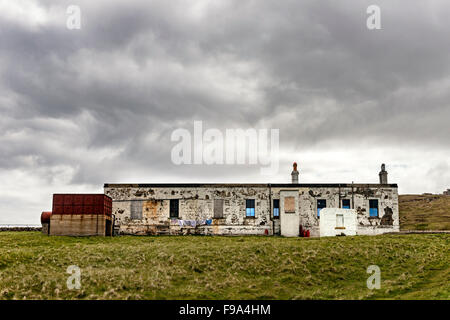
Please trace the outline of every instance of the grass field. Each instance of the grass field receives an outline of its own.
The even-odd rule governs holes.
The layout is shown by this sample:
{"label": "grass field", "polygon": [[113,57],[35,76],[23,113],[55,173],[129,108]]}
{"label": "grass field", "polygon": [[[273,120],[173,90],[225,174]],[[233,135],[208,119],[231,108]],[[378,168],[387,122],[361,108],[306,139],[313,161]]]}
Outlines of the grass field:
{"label": "grass field", "polygon": [[400,226],[402,230],[450,230],[450,196],[438,195],[399,195]]}
{"label": "grass field", "polygon": [[[449,259],[450,235],[392,235],[324,238],[320,239],[268,237],[210,237],[206,236],[108,237],[49,237],[36,232],[0,232],[0,299],[450,299],[450,272]],[[369,276],[366,272],[368,265],[378,265],[381,270],[381,290],[369,290],[365,284]],[[66,284],[69,275],[65,271],[70,264],[81,267],[81,290],[68,290]]]}

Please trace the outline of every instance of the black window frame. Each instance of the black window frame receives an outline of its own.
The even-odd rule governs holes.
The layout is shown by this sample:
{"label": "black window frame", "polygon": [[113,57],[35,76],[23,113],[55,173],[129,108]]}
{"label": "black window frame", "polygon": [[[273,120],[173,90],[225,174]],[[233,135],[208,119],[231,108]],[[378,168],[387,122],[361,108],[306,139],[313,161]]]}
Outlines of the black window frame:
{"label": "black window frame", "polygon": [[179,199],[170,199],[170,206],[169,204],[170,210],[170,218],[179,218]]}
{"label": "black window frame", "polygon": [[[317,207],[317,217],[320,218],[320,210],[327,207],[326,199],[317,199],[316,205]],[[319,208],[319,202],[322,202],[323,200],[324,206],[320,206]]]}
{"label": "black window frame", "polygon": [[347,202],[348,202],[348,209],[351,209],[351,200],[349,199],[343,199],[342,198],[341,203],[343,209],[345,205],[344,206],[344,201]]}
{"label": "black window frame", "polygon": [[[255,218],[256,216],[256,203],[255,199],[246,199],[246,210],[245,217],[248,218]],[[253,215],[248,215],[248,209],[253,209]]]}
{"label": "black window frame", "polygon": [[[279,219],[280,217],[280,199],[273,199],[273,210],[272,215],[274,219]],[[275,209],[278,209],[278,213],[276,216],[275,213]]]}
{"label": "black window frame", "polygon": [[[379,200],[377,199],[369,199],[369,217],[376,218],[380,217],[379,216]],[[377,216],[373,215],[372,214],[372,210],[370,209],[376,209]],[[374,207],[373,208],[372,203],[376,203],[376,207]]]}

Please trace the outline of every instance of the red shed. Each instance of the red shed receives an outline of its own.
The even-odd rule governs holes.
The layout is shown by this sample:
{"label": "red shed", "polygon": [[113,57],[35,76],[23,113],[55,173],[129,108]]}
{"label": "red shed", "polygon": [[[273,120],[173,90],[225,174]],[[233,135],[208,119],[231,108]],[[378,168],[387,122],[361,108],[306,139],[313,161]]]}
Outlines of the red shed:
{"label": "red shed", "polygon": [[104,194],[53,194],[53,212],[51,216],[51,224],[50,235],[112,235],[112,199]]}

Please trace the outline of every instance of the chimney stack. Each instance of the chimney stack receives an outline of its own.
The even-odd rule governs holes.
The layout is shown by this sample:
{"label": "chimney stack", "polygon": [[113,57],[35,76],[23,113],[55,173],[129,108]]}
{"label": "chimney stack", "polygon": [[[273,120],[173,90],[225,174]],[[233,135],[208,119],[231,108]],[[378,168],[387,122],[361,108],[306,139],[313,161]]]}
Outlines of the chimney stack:
{"label": "chimney stack", "polygon": [[295,161],[293,164],[293,170],[291,174],[292,180],[292,184],[298,184],[299,182],[299,178],[298,180],[299,173],[297,169],[297,164]]}
{"label": "chimney stack", "polygon": [[385,169],[385,165],[384,162],[381,166],[381,171],[379,173],[379,178],[380,184],[388,184],[388,179],[387,175],[388,175],[387,171]]}

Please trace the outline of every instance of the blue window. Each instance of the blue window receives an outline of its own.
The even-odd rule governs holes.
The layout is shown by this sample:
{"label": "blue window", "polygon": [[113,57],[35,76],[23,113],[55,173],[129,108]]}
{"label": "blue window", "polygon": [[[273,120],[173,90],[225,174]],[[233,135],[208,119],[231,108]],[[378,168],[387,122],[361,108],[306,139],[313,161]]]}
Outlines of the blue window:
{"label": "blue window", "polygon": [[255,217],[255,200],[253,199],[247,199],[246,202],[246,216],[249,217]]}
{"label": "blue window", "polygon": [[345,209],[350,209],[350,199],[342,199],[342,208]]}
{"label": "blue window", "polygon": [[324,199],[318,199],[317,202],[317,216],[320,217],[320,213],[321,209],[326,208],[326,200]]}
{"label": "blue window", "polygon": [[376,199],[372,199],[374,200],[369,200],[369,213],[370,217],[378,217],[378,200]]}
{"label": "blue window", "polygon": [[273,217],[275,218],[279,218],[279,199],[274,199],[273,202]]}

